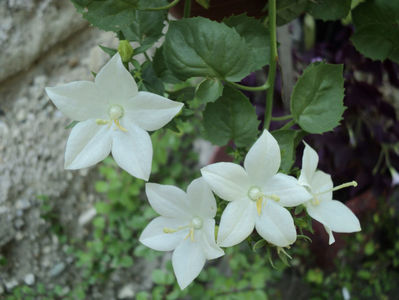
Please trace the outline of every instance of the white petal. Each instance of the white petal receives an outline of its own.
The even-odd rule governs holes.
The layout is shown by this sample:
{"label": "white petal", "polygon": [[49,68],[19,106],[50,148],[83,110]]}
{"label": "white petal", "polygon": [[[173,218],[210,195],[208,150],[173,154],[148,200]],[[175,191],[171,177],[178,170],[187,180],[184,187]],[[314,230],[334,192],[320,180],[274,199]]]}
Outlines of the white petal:
{"label": "white petal", "polygon": [[182,290],[189,285],[199,274],[203,268],[205,263],[206,259],[199,241],[191,241],[190,239],[186,239],[181,243],[179,244],[173,253],[172,258],[172,263],[175,274],[179,285]]}
{"label": "white petal", "polygon": [[324,226],[324,227],[326,231],[329,236],[329,245],[333,244],[335,242],[335,238],[334,238],[332,230],[326,226]]}
{"label": "white petal", "polygon": [[191,221],[191,217],[188,206],[189,204],[186,193],[180,189],[174,186],[170,185],[164,185],[153,183],[147,183],[145,187],[147,197],[152,208],[159,214],[166,217],[173,217],[182,219],[186,219]]}
{"label": "white petal", "polygon": [[299,184],[297,179],[291,176],[286,175],[281,173],[278,173],[271,178],[262,185],[262,192],[266,195],[274,195],[279,197],[278,204],[287,207],[291,207],[296,206],[305,202],[311,199],[312,195],[308,192],[307,192],[305,188]]}
{"label": "white petal", "polygon": [[291,215],[288,210],[277,204],[272,201],[274,200],[268,200],[262,209],[261,216],[256,219],[256,224],[255,226],[258,233],[268,242],[280,247],[285,247],[290,245],[294,243],[296,239],[296,231],[292,216]]}
{"label": "white petal", "polygon": [[77,169],[89,167],[103,160],[110,153],[112,141],[111,132],[107,126],[96,125],[95,120],[89,120],[80,122],[73,127],[66,145],[65,160],[65,169]]}
{"label": "white petal", "polygon": [[330,175],[319,170],[314,173],[314,174],[310,182],[311,190],[313,194],[318,194],[317,197],[320,201],[328,201],[332,200],[332,198],[333,192],[331,191],[333,187],[333,183]]}
{"label": "white petal", "polygon": [[148,181],[151,171],[153,150],[150,136],[146,131],[131,123],[127,122],[123,122],[122,126],[126,128],[128,132],[124,132],[120,130],[113,130],[113,137],[112,154],[114,159],[121,168],[125,170],[133,176]]}
{"label": "white petal", "polygon": [[201,169],[201,173],[204,179],[209,185],[214,192],[220,197],[225,200],[230,201],[239,200],[247,196],[248,191],[250,187],[250,183],[247,174],[243,168],[237,164],[224,162],[212,164]]}
{"label": "white petal", "polygon": [[191,182],[187,189],[187,195],[190,203],[189,203],[192,214],[205,218],[214,218],[216,214],[217,208],[216,201],[212,192],[209,186],[202,177]]}
{"label": "white petal", "polygon": [[98,118],[100,119],[104,119],[106,115],[108,106],[95,84],[93,82],[85,81],[77,81],[55,87],[47,87],[46,90],[47,94],[59,110],[65,115],[74,120],[81,121]]}
{"label": "white petal", "polygon": [[98,88],[101,92],[103,96],[107,101],[108,104],[118,104],[124,106],[128,103],[128,99],[134,97],[138,94],[138,90],[137,85],[133,78],[131,74],[127,71],[122,62],[119,54],[117,52],[98,73],[95,78],[95,83]]}
{"label": "white petal", "polygon": [[250,149],[245,158],[244,164],[245,170],[246,170],[251,181],[257,185],[260,185],[271,177],[276,174],[280,166],[281,158],[280,154],[280,150],[277,142],[273,136],[266,130],[265,130],[255,143]]}
{"label": "white petal", "polygon": [[302,166],[301,173],[299,179],[298,179],[301,185],[304,185],[310,187],[312,178],[316,170],[318,164],[319,158],[317,152],[306,143],[305,144],[305,148],[303,153],[302,162]]}
{"label": "white petal", "polygon": [[254,228],[255,223],[256,213],[255,202],[248,200],[240,200],[229,203],[223,212],[220,223],[219,228],[217,240],[218,245],[224,247],[228,247],[233,246],[241,242],[250,235]]}
{"label": "white petal", "polygon": [[183,226],[187,225],[186,221],[173,218],[169,218],[160,216],[151,221],[145,228],[140,236],[139,241],[146,246],[155,250],[162,251],[170,251],[176,248],[178,244],[182,242],[189,232],[189,228],[170,233],[165,233],[164,228],[172,229],[176,229]]}
{"label": "white petal", "polygon": [[142,128],[148,131],[157,130],[165,125],[180,111],[183,106],[183,103],[173,101],[159,95],[147,92],[139,92],[137,96],[128,100],[124,107],[125,109],[125,116]]}
{"label": "white petal", "polygon": [[216,244],[215,239],[215,220],[211,219],[206,219],[203,224],[202,233],[199,238],[205,255],[207,259],[214,259],[224,255],[224,251]]}
{"label": "white petal", "polygon": [[313,205],[310,203],[306,205],[307,212],[312,218],[318,221],[327,227],[331,230],[335,232],[342,232],[347,233],[356,232],[361,230],[360,224],[358,219],[348,207],[339,201],[333,200],[328,201],[321,201],[319,205]]}

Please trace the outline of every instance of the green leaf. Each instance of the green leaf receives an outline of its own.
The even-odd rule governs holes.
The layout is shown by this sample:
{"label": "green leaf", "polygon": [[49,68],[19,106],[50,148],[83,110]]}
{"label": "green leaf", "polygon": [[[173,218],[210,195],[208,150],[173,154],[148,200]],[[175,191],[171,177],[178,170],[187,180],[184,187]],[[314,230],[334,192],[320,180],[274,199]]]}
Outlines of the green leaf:
{"label": "green leaf", "polygon": [[327,0],[319,0],[308,3],[307,10],[313,17],[317,19],[321,19],[325,21],[332,20],[336,20],[344,18],[349,14],[351,7],[351,0],[333,0],[335,1]]}
{"label": "green leaf", "polygon": [[216,22],[202,17],[197,17],[171,22],[165,40],[163,52],[167,66],[172,71],[175,76],[181,80],[185,80],[191,77],[208,77],[222,79],[235,82],[239,81],[250,73],[253,69],[252,61],[248,54],[250,50],[245,41],[236,31],[225,24]]}
{"label": "green leaf", "polygon": [[219,79],[212,79],[208,78],[208,79],[203,80],[198,87],[195,92],[195,97],[202,103],[215,102],[222,94],[223,90],[223,86]]}
{"label": "green leaf", "polygon": [[321,63],[315,63],[308,66],[297,82],[293,90],[291,98],[291,111],[294,119],[301,128],[310,133],[321,133],[329,131],[338,126],[345,108],[343,102],[344,93],[343,65],[336,65]]}
{"label": "green leaf", "polygon": [[158,77],[162,79],[165,83],[170,83],[174,84],[182,82],[174,76],[171,70],[167,67],[163,53],[163,47],[161,47],[156,49],[155,54],[153,58],[153,66],[154,70]]}
{"label": "green leaf", "polygon": [[290,170],[295,161],[294,153],[295,155],[294,149],[295,151],[294,143],[296,135],[296,131],[290,130],[276,130],[278,131],[273,131],[272,134],[277,141],[279,145],[281,153],[281,163],[280,168],[283,172],[284,173],[289,173]]}
{"label": "green leaf", "polygon": [[353,10],[352,14],[353,22],[355,26],[355,32],[351,39],[356,49],[364,55],[374,60],[384,60],[388,58],[398,63],[399,63],[399,1],[377,0],[375,1],[369,1],[361,4]]}
{"label": "green leaf", "polygon": [[233,139],[237,147],[245,147],[251,145],[256,139],[258,132],[258,126],[259,122],[254,108],[245,95],[240,92],[229,87],[225,86],[222,97],[218,99],[215,103],[208,104],[203,114],[203,121],[205,130],[206,138],[214,144],[221,146],[225,145],[232,139]]}
{"label": "green leaf", "polygon": [[228,18],[223,20],[224,23],[233,28],[244,38],[247,45],[249,46],[251,59],[255,65],[253,69],[255,70],[269,64],[270,58],[270,46],[269,31],[259,20],[252,17],[249,17],[243,14],[236,16],[232,16]]}
{"label": "green leaf", "polygon": [[98,46],[107,54],[111,57],[115,55],[118,51],[117,49],[110,48],[100,45]]}
{"label": "green leaf", "polygon": [[147,91],[157,94],[162,96],[164,93],[164,87],[163,83],[161,79],[159,79],[154,70],[153,67],[152,63],[150,61],[146,61],[142,66],[141,72],[141,76],[143,81],[143,83]]}
{"label": "green leaf", "polygon": [[276,22],[278,26],[281,26],[295,19],[301,15],[305,10],[308,2],[308,0],[278,0],[276,4]]}
{"label": "green leaf", "polygon": [[209,9],[210,1],[211,0],[196,0],[196,2],[206,9]]}

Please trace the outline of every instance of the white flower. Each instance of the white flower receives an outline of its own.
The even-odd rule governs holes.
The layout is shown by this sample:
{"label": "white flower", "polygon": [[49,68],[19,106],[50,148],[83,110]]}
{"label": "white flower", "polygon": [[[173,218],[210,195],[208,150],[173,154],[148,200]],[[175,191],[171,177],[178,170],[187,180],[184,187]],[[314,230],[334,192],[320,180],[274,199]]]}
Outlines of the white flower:
{"label": "white flower", "polygon": [[314,219],[323,224],[329,236],[329,242],[330,246],[335,240],[332,232],[343,232],[347,233],[360,231],[361,229],[360,224],[358,219],[349,208],[339,201],[335,200],[332,200],[333,191],[350,186],[357,186],[356,182],[346,183],[333,188],[333,183],[330,175],[316,169],[318,164],[319,157],[315,150],[305,143],[305,148],[302,160],[302,169],[298,181],[309,190],[313,197],[312,199],[304,204],[309,215]]}
{"label": "white flower", "polygon": [[180,288],[183,289],[193,281],[200,273],[205,263],[206,259],[214,259],[224,255],[224,251],[216,245],[215,238],[215,222],[214,218],[216,214],[217,208],[215,199],[209,187],[202,178],[198,178],[189,185],[186,193],[180,189],[174,186],[151,183],[146,183],[146,193],[149,201],[154,210],[161,215],[150,222],[150,224],[145,228],[140,237],[140,242],[153,249],[161,251],[170,251],[174,250],[172,257],[172,265]]}
{"label": "white flower", "polygon": [[152,93],[144,92],[139,92],[136,83],[130,73],[126,70],[121,61],[120,55],[116,54],[98,73],[94,82],[84,81],[73,82],[56,87],[46,88],[47,93],[58,109],[70,118],[79,122],[72,130],[66,145],[65,164],[65,169],[78,169],[92,166],[105,158],[111,152],[118,165],[135,177],[148,180],[151,170],[153,148],[150,137],[147,131],[157,130],[165,125],[179,112],[183,105]]}
{"label": "white flower", "polygon": [[225,209],[222,215],[218,233],[218,244],[225,247],[232,246],[239,243],[249,236],[255,227],[258,233],[267,241],[279,247],[284,247],[296,242],[296,231],[292,216],[283,206],[289,207],[298,205],[310,199],[311,195],[300,185],[294,177],[282,174],[277,172],[280,166],[280,150],[277,142],[271,134],[265,130],[248,152],[245,158],[244,167],[233,163],[216,163],[202,168],[201,172],[205,180],[219,197],[230,202]]}

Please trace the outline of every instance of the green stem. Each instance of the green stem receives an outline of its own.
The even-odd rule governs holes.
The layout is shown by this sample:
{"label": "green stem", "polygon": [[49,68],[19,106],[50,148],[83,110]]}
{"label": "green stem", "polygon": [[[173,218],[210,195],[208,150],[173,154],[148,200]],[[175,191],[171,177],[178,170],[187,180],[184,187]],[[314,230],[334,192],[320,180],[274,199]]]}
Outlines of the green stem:
{"label": "green stem", "polygon": [[253,86],[247,86],[232,82],[225,82],[229,85],[237,88],[242,90],[249,91],[260,91],[267,90],[268,88],[268,84],[267,82],[261,86],[251,87]]}
{"label": "green stem", "polygon": [[283,130],[291,128],[295,123],[295,122],[296,121],[292,120],[290,121],[280,128],[279,130]]}
{"label": "green stem", "polygon": [[144,54],[145,58],[149,61],[151,61],[151,59],[147,53],[145,51]]}
{"label": "green stem", "polygon": [[268,85],[269,87],[267,91],[266,105],[264,119],[264,129],[269,129],[272,116],[273,101],[274,95],[274,88],[276,72],[276,66],[278,58],[277,48],[276,25],[276,0],[268,0],[268,9],[269,27],[271,47],[270,56],[270,62],[268,78]]}
{"label": "green stem", "polygon": [[173,1],[167,5],[166,6],[158,7],[146,8],[142,10],[149,11],[154,11],[163,10],[167,10],[178,4],[181,1],[179,0],[175,0]]}
{"label": "green stem", "polygon": [[183,19],[184,18],[189,18],[191,13],[191,0],[185,0],[184,11]]}
{"label": "green stem", "polygon": [[277,117],[272,117],[272,121],[282,121],[292,119],[292,115],[290,114],[288,115]]}

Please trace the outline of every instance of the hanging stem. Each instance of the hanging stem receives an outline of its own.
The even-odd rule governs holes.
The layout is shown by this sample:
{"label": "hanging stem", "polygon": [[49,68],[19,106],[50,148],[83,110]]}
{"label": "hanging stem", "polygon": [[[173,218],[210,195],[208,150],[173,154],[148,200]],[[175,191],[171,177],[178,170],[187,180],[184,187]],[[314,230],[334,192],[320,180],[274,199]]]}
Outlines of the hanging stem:
{"label": "hanging stem", "polygon": [[295,123],[295,122],[296,121],[292,120],[290,121],[280,128],[279,130],[283,130],[291,128]]}
{"label": "hanging stem", "polygon": [[150,11],[165,10],[166,10],[171,8],[176,5],[181,1],[179,0],[176,0],[172,1],[172,2],[165,6],[160,7],[146,8],[142,10]]}
{"label": "hanging stem", "polygon": [[254,86],[256,87],[251,86],[247,86],[243,85],[233,82],[225,82],[229,85],[237,88],[242,90],[249,91],[260,91],[267,90],[268,88],[268,82],[260,86]]}
{"label": "hanging stem", "polygon": [[191,0],[185,0],[184,11],[183,19],[184,18],[189,18],[191,13]]}
{"label": "hanging stem", "polygon": [[268,14],[270,37],[271,47],[270,58],[270,62],[268,78],[268,83],[267,81],[269,87],[267,91],[266,105],[264,119],[264,129],[269,129],[270,124],[272,116],[273,101],[274,95],[274,88],[276,72],[276,66],[278,58],[277,48],[276,25],[276,0],[268,0]]}
{"label": "hanging stem", "polygon": [[276,117],[272,117],[271,120],[276,121],[282,121],[292,119],[292,115],[290,114],[288,115]]}

